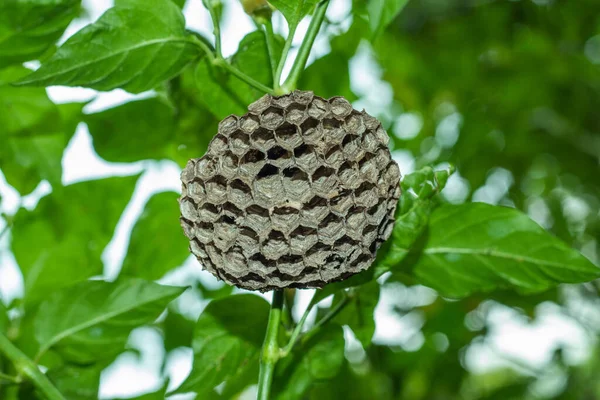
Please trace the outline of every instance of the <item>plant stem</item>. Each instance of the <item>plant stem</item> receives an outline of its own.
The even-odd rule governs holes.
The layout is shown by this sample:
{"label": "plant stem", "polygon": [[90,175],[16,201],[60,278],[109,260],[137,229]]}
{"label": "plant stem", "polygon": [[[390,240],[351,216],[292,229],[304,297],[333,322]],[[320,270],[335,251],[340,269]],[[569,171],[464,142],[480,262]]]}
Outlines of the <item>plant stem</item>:
{"label": "plant stem", "polygon": [[288,35],[283,48],[281,56],[274,78],[274,86],[276,94],[283,94],[286,92],[280,92],[281,87],[280,85],[281,77],[290,48],[291,48],[297,25],[290,25]]}
{"label": "plant stem", "polygon": [[317,329],[325,324],[331,320],[342,311],[349,302],[350,298],[345,291],[343,293],[345,294],[341,301],[332,309],[319,321],[315,325],[313,329]]}
{"label": "plant stem", "polygon": [[284,92],[289,92],[295,89],[301,74],[304,69],[314,42],[319,31],[325,16],[327,8],[329,4],[329,0],[322,0],[317,6],[305,37],[299,49],[298,54],[287,79],[282,87]]}
{"label": "plant stem", "polygon": [[295,327],[288,343],[282,350],[281,355],[282,357],[286,357],[291,351],[294,346],[298,340],[302,331],[304,325],[308,316],[314,305],[312,301],[311,302],[305,311],[297,325]]}
{"label": "plant stem", "polygon": [[10,383],[18,384],[21,383],[20,379],[17,377],[5,374],[1,372],[0,373],[0,381],[4,380]]}
{"label": "plant stem", "polygon": [[263,92],[273,94],[274,90],[261,83],[257,81],[253,78],[247,75],[235,67],[230,64],[225,60],[221,58],[218,58],[213,61],[214,64],[223,68],[227,70],[231,73],[251,86]]}
{"label": "plant stem", "polygon": [[278,343],[278,336],[283,304],[283,290],[277,290],[273,292],[273,298],[264,342],[261,355],[258,388],[258,395],[257,400],[268,400],[275,366],[280,357],[280,349]]}
{"label": "plant stem", "polygon": [[273,83],[275,86],[276,78],[276,74],[277,64],[275,58],[275,42],[274,44],[275,39],[272,22],[270,18],[264,22],[266,42],[267,46],[273,79]]}
{"label": "plant stem", "polygon": [[209,1],[208,8],[213,24],[213,33],[215,37],[215,50],[217,58],[222,58],[221,42],[220,23],[220,19],[216,9]]}
{"label": "plant stem", "polygon": [[11,360],[19,374],[25,376],[30,379],[35,386],[45,395],[48,400],[66,400],[63,396],[53,385],[43,373],[39,370],[38,366],[8,340],[4,335],[0,334],[0,353],[2,353],[10,360]]}

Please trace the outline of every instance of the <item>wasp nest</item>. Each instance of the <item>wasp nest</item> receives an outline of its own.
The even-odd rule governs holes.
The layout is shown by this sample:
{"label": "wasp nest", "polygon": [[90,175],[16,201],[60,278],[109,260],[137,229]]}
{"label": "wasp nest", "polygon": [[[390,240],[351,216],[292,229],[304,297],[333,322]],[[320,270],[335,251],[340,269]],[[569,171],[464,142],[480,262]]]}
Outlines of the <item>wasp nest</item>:
{"label": "wasp nest", "polygon": [[399,182],[400,172],[388,149],[388,136],[378,120],[365,113],[354,110],[348,101],[339,96],[326,100],[305,91],[296,91],[291,94],[278,97],[266,95],[249,106],[249,112],[241,117],[231,115],[220,122],[218,131],[204,157],[190,160],[182,173],[181,222],[186,235],[190,240],[190,249],[207,270],[224,281],[242,288],[261,291],[289,287],[302,288],[321,287],[330,282],[344,279],[369,267],[379,247],[391,234],[396,206],[400,193]]}

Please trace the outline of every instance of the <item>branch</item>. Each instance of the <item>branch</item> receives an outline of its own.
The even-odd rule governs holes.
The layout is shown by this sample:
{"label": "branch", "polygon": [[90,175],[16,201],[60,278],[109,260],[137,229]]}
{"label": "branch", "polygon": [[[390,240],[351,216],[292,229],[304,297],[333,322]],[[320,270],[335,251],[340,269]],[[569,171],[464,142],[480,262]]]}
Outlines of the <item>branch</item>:
{"label": "branch", "polygon": [[284,293],[283,290],[277,290],[273,292],[273,296],[267,329],[261,355],[258,388],[258,400],[268,400],[275,366],[280,357],[280,349],[278,343],[278,336],[281,319]]}

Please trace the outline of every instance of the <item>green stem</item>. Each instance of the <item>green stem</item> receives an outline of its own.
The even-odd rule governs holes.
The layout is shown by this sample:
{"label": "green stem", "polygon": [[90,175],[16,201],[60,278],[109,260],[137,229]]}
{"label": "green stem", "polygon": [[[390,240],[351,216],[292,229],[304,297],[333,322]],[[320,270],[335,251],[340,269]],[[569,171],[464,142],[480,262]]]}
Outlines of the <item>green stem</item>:
{"label": "green stem", "polygon": [[305,37],[299,49],[298,54],[287,79],[282,87],[284,92],[289,92],[294,90],[302,72],[304,69],[314,42],[319,31],[325,16],[327,8],[329,4],[329,0],[322,0],[317,6]]}
{"label": "green stem", "polygon": [[258,395],[257,400],[268,400],[275,366],[280,357],[280,349],[278,343],[278,336],[283,305],[284,294],[283,290],[277,290],[273,292],[273,298],[264,342],[261,355],[258,388]]}
{"label": "green stem", "polygon": [[289,341],[287,345],[282,349],[281,354],[282,358],[289,355],[294,346],[297,342],[302,332],[302,330],[308,316],[314,305],[313,300],[311,302],[305,311],[297,325],[295,327],[292,333]]}
{"label": "green stem", "polygon": [[275,58],[275,38],[271,19],[267,19],[264,23],[267,48],[269,54],[269,58],[272,72],[274,85],[276,81],[276,74],[277,64]]}
{"label": "green stem", "polygon": [[214,64],[223,68],[229,71],[229,72],[248,84],[259,90],[263,92],[273,94],[274,90],[261,83],[249,76],[230,64],[225,60],[221,58],[218,58],[213,61]]}
{"label": "green stem", "polygon": [[3,353],[14,364],[15,368],[19,374],[25,376],[31,380],[34,385],[38,388],[40,392],[44,394],[47,400],[66,400],[63,396],[53,385],[43,373],[39,370],[38,366],[8,340],[4,335],[0,334],[0,353]]}
{"label": "green stem", "polygon": [[18,384],[21,383],[20,379],[17,377],[5,374],[1,372],[0,373],[0,381],[6,381],[10,383]]}
{"label": "green stem", "polygon": [[344,296],[340,302],[332,309],[319,321],[315,325],[312,329],[317,329],[321,327],[337,316],[349,302],[350,298],[344,291]]}
{"label": "green stem", "polygon": [[216,9],[209,1],[208,4],[205,3],[209,11],[213,25],[213,32],[215,39],[215,49],[217,58],[222,58],[221,42],[220,23],[220,19]]}
{"label": "green stem", "polygon": [[286,40],[284,45],[279,63],[274,77],[274,86],[276,94],[285,94],[281,91],[280,80],[281,82],[281,77],[290,48],[291,48],[297,25],[290,25],[289,30],[288,36]]}

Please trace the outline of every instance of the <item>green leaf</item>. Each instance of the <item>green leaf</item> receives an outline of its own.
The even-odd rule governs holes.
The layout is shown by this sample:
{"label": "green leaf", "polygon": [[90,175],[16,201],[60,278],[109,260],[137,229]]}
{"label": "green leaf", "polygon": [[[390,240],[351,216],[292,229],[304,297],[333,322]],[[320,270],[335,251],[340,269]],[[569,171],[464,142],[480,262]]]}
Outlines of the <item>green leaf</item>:
{"label": "green leaf", "polygon": [[335,377],[340,370],[344,360],[344,350],[345,344],[343,330],[340,325],[328,324],[317,331],[305,341],[293,352],[293,356],[282,360],[278,364],[275,371],[274,384],[275,400],[299,400],[303,398],[314,383],[326,381]]}
{"label": "green leaf", "polygon": [[195,392],[200,396],[211,391],[217,385],[230,380],[240,380],[244,376],[248,382],[235,382],[243,386],[256,381],[257,376],[248,376],[244,370],[258,364],[259,354],[267,324],[269,309],[269,305],[263,298],[249,294],[240,294],[212,301],[202,313],[195,327],[193,343],[194,355],[194,361],[192,371],[188,377],[175,393]]}
{"label": "green leaf", "polygon": [[270,0],[269,2],[279,10],[284,16],[288,23],[292,27],[296,27],[298,24],[305,16],[309,14],[319,1],[320,0],[295,0],[291,1],[287,0]]}
{"label": "green leaf", "polygon": [[[247,111],[247,106],[264,94],[221,68],[212,64],[208,59],[199,61],[195,74],[200,98],[209,110],[220,119],[231,114],[243,115]],[[231,63],[244,73],[269,87],[272,87],[272,71],[264,33],[260,31],[254,31],[243,38],[239,45],[238,51],[232,58]]]}
{"label": "green leaf", "polygon": [[515,209],[488,205],[483,202],[459,205],[445,205],[433,211],[420,251],[414,253],[414,258],[407,258],[414,266],[413,273],[422,283],[439,291],[442,295],[455,298],[463,297],[475,292],[487,292],[496,289],[512,288],[525,293],[540,292],[561,283],[576,283],[589,281],[600,277],[600,270],[578,252],[547,232],[524,214]]}
{"label": "green leaf", "polygon": [[98,21],[84,28],[66,41],[47,62],[36,71],[18,82],[22,85],[48,86],[52,85],[83,86],[100,90],[110,90],[116,88],[122,88],[132,93],[136,93],[151,89],[162,82],[176,75],[190,62],[201,55],[196,39],[185,31],[185,21],[180,9],[171,0],[129,0],[120,2],[100,17]]}
{"label": "green leaf", "polygon": [[370,0],[367,4],[367,11],[369,19],[369,25],[374,39],[392,22],[409,1],[407,0]]}
{"label": "green leaf", "polygon": [[9,320],[6,307],[0,299],[0,333],[4,333],[7,331],[9,324]]}
{"label": "green leaf", "polygon": [[183,235],[178,222],[180,214],[177,194],[173,192],[164,192],[155,195],[150,198],[132,231],[128,251],[123,263],[121,275],[135,276],[151,280],[159,279],[167,272],[181,265],[190,254],[188,250],[188,242]]}
{"label": "green leaf", "polygon": [[316,94],[325,98],[336,96],[342,96],[352,102],[358,98],[352,91],[350,85],[349,65],[348,60],[345,55],[339,52],[332,52],[318,59],[304,70],[297,87],[307,90],[312,90]]}
{"label": "green leaf", "polygon": [[78,118],[83,104],[73,104],[58,107],[51,102],[43,88],[18,88],[9,84],[29,71],[22,67],[10,67],[0,71],[0,140],[4,144],[0,148],[0,164],[8,182],[12,185],[22,194],[30,193],[42,179],[46,179],[54,186],[61,184],[62,172],[62,167],[61,163],[64,150],[77,124],[70,122]]}
{"label": "green leaf", "polygon": [[166,351],[168,352],[179,347],[191,347],[195,322],[183,315],[171,309],[170,308],[162,324],[164,339],[164,346]]}
{"label": "green leaf", "polygon": [[[332,320],[336,323],[349,326],[352,330],[365,349],[369,347],[373,336],[375,332],[375,327],[374,312],[379,300],[380,288],[378,281],[372,281],[363,285],[359,288],[349,294],[350,298],[350,303]],[[330,309],[332,309],[342,300],[343,296],[339,293],[335,295]]]}
{"label": "green leaf", "polygon": [[148,159],[158,159],[165,158],[167,147],[176,128],[175,111],[161,96],[147,99],[133,101],[96,113],[86,115],[84,120],[87,124],[93,140],[94,148],[103,159],[113,162],[133,162]]}
{"label": "green leaf", "polygon": [[104,364],[93,364],[85,365],[65,364],[57,368],[51,369],[47,372],[48,377],[56,387],[67,399],[90,400],[97,400],[100,382],[101,372],[108,365]]}
{"label": "green leaf", "polygon": [[0,68],[13,64],[19,64],[39,57],[50,48],[58,40],[74,17],[79,13],[81,0],[3,0],[0,4]]}
{"label": "green leaf", "polygon": [[41,199],[37,207],[32,211],[22,209],[16,214],[12,234],[12,250],[24,276],[26,302],[30,304],[44,298],[63,287],[101,273],[103,266],[101,259],[101,254],[113,235],[115,227],[125,206],[131,197],[137,176],[121,178],[110,178],[79,183],[62,188],[55,188],[51,194]]}
{"label": "green leaf", "polygon": [[167,286],[139,279],[128,279],[113,283],[101,281],[86,281],[54,293],[41,303],[34,321],[35,335],[39,345],[38,357],[52,348],[66,359],[79,363],[83,363],[110,358],[122,351],[130,333],[133,329],[152,322],[162,313],[168,303],[180,295],[186,288]]}

